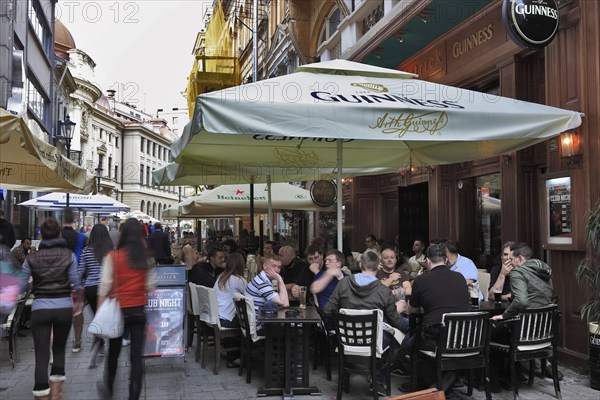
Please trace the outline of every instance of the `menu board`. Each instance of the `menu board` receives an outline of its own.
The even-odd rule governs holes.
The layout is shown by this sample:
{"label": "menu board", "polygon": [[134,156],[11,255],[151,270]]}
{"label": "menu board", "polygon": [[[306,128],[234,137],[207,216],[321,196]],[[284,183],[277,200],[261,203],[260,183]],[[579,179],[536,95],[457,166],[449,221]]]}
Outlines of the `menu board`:
{"label": "menu board", "polygon": [[550,179],[546,180],[546,191],[548,218],[548,243],[557,244],[572,244],[572,229],[571,206],[571,177],[562,177],[560,178]]}
{"label": "menu board", "polygon": [[186,289],[186,272],[185,265],[157,265],[156,272],[157,288],[153,291],[148,293],[145,311],[147,321],[146,328],[143,355],[147,357],[153,356],[168,357],[184,356],[185,343]]}
{"label": "menu board", "polygon": [[158,288],[148,294],[145,310],[147,319],[144,350],[144,356],[182,356],[184,353],[184,338],[185,292],[184,288]]}

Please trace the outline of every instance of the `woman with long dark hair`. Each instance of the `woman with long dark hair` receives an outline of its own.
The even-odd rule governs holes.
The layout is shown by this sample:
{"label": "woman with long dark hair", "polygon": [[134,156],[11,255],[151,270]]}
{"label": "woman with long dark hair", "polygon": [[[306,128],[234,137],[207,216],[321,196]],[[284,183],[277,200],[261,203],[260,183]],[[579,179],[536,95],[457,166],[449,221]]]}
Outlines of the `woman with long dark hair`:
{"label": "woman with long dark hair", "polygon": [[[97,309],[98,287],[100,283],[103,259],[109,251],[113,250],[114,246],[109,234],[107,228],[104,224],[100,223],[93,226],[91,231],[88,245],[83,249],[79,259],[78,272],[83,281],[85,299],[92,310],[94,315]],[[81,341],[82,329],[75,329],[75,344],[72,351],[76,352],[76,349],[81,349]],[[103,341],[95,340],[91,366],[95,368],[95,357]],[[73,326],[83,326],[83,313],[73,317],[81,322]]]}
{"label": "woman with long dark hair", "polygon": [[[28,255],[23,265],[23,271],[27,276],[31,275],[33,279],[32,286],[32,291],[35,296],[32,306],[31,319],[31,325],[35,354],[35,384],[33,390],[33,394],[36,399],[48,399],[50,395],[55,399],[62,399],[65,376],[65,346],[69,334],[73,316],[73,304],[71,296],[72,288],[81,297],[81,284],[73,252],[67,248],[65,240],[60,238],[61,228],[56,219],[51,217],[46,219],[40,224],[42,240],[37,251]],[[50,357],[51,334],[53,334],[52,349],[53,361],[49,377],[48,368]]]}
{"label": "woman with long dark hair", "polygon": [[219,315],[221,326],[228,328],[235,328],[240,326],[237,320],[233,298],[234,293],[239,293],[244,294],[246,282],[243,278],[243,271],[245,267],[244,259],[242,255],[234,252],[228,255],[225,266],[225,270],[220,274],[214,286],[215,293],[217,294],[218,302]]}
{"label": "woman with long dark hair", "polygon": [[[137,219],[131,218],[124,223],[119,243],[116,250],[110,251],[104,259],[101,282],[98,294],[98,308],[108,296],[116,298],[119,302],[124,317],[125,329],[130,332],[131,344],[130,351],[131,373],[129,384],[129,400],[138,400],[141,393],[143,372],[142,355],[146,319],[144,307],[147,302],[147,293],[155,288],[156,280],[154,268],[155,263],[154,259],[146,247],[145,236]],[[104,376],[98,387],[104,397],[112,397],[113,387],[117,369],[118,359],[122,344],[121,337],[109,341],[108,359]]]}
{"label": "woman with long dark hair", "polygon": [[[244,257],[239,253],[235,252],[228,255],[225,265],[225,270],[220,274],[213,287],[217,296],[220,323],[222,327],[231,328],[235,328],[239,327],[239,322],[236,313],[233,297],[234,293],[239,293],[244,294],[246,285],[246,281],[243,278],[243,273],[245,266]],[[239,357],[239,350],[227,352],[227,368],[239,367],[240,360]],[[230,339],[230,347],[239,347],[239,341],[236,339]]]}

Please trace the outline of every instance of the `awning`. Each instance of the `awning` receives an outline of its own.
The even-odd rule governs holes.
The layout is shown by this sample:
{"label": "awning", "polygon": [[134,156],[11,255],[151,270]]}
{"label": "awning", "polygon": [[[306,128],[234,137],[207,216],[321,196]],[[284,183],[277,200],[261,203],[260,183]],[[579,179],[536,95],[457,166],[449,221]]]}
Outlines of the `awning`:
{"label": "awning", "polygon": [[91,193],[94,188],[94,179],[92,174],[88,176],[85,168],[79,166],[67,158],[55,147],[36,137],[31,131],[23,118],[12,114],[0,108],[0,187],[8,190],[37,191],[83,193]]}
{"label": "awning", "polygon": [[[130,210],[128,206],[108,196],[102,194],[90,195],[71,194],[69,197],[69,207],[85,211],[99,213],[106,212],[104,213],[116,212],[126,210]],[[60,210],[67,206],[66,201],[67,194],[63,193],[50,193],[34,199],[28,200],[18,205],[34,208],[41,210]]]}
{"label": "awning", "polygon": [[[237,184],[233,185],[223,185],[187,199],[164,210],[162,214],[164,218],[191,217],[198,217],[242,215],[250,215],[249,202],[249,184]],[[285,210],[332,211],[332,209],[318,206],[311,200],[311,196],[308,190],[286,183],[272,183],[271,188],[271,198],[273,211]],[[259,213],[268,213],[268,191],[266,183],[255,184],[254,191],[254,212]]]}

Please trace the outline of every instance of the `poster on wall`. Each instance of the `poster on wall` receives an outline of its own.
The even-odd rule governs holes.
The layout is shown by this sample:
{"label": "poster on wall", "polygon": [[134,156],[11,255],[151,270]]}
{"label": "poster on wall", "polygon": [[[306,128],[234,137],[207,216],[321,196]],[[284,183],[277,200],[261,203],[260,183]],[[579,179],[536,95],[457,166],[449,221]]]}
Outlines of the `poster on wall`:
{"label": "poster on wall", "polygon": [[145,310],[147,320],[145,336],[144,356],[160,356],[164,357],[177,356],[182,356],[184,353],[184,341],[185,289],[180,287],[173,287],[171,288],[158,288],[148,294]]}
{"label": "poster on wall", "polygon": [[571,177],[560,177],[546,180],[546,193],[548,217],[548,244],[572,244],[572,236],[571,201]]}

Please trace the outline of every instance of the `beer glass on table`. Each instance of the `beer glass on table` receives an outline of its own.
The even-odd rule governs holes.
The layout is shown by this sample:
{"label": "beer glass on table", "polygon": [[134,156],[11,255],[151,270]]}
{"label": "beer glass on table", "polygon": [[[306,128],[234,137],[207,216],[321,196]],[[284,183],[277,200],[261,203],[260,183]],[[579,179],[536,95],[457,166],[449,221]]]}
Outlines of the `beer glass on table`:
{"label": "beer glass on table", "polygon": [[306,301],[307,287],[305,286],[300,286],[299,293],[299,308],[304,309],[306,308]]}

